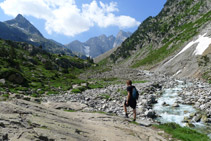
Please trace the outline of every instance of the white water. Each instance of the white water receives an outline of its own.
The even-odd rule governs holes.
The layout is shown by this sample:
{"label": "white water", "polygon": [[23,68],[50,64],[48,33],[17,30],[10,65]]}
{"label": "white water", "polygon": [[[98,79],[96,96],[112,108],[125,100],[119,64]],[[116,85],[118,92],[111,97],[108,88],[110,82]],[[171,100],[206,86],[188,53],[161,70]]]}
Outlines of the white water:
{"label": "white water", "polygon": [[[157,118],[158,121],[162,123],[166,123],[173,122],[178,124],[183,127],[184,127],[186,123],[183,122],[184,118],[184,117],[188,117],[191,113],[195,113],[196,111],[196,109],[195,109],[190,105],[179,104],[179,107],[173,107],[172,105],[176,102],[181,100],[181,99],[178,95],[178,93],[182,91],[182,87],[187,87],[184,85],[182,85],[182,81],[178,81],[179,83],[179,85],[174,88],[166,89],[164,91],[163,96],[158,99],[158,103],[154,105],[153,109],[160,117]],[[206,131],[209,128],[211,128],[209,125],[209,127],[204,124],[205,123],[199,122],[201,123],[192,123],[194,124],[196,129],[199,129],[197,130],[202,131],[207,134],[211,139],[211,133]],[[169,106],[165,106],[161,105],[165,102],[167,104],[169,104]]]}

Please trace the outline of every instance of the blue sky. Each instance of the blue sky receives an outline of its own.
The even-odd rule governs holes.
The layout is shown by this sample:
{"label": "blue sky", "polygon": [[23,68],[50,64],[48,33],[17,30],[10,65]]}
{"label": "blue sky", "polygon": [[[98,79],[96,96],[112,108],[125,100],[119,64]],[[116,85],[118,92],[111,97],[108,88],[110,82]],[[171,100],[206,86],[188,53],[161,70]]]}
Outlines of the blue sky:
{"label": "blue sky", "polygon": [[133,32],[137,29],[139,24],[149,16],[156,16],[161,10],[165,4],[166,0],[100,0],[58,0],[27,0],[29,1],[21,0],[0,0],[0,21],[5,21],[14,18],[19,12],[30,21],[46,38],[53,39],[63,44],[66,44],[74,40],[85,41],[91,37],[98,36],[102,34],[111,35],[116,35],[120,29],[127,31]]}

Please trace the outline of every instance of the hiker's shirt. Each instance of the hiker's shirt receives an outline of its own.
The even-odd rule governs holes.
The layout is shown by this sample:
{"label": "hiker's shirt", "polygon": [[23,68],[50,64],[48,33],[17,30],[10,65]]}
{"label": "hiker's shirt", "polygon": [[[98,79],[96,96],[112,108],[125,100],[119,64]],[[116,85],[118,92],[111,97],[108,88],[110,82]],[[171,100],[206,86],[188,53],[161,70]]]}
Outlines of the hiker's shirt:
{"label": "hiker's shirt", "polygon": [[135,86],[128,86],[127,88],[127,92],[129,92],[130,96],[130,97],[129,101],[132,102],[136,102],[136,98],[135,100],[132,95],[133,88],[135,88]]}

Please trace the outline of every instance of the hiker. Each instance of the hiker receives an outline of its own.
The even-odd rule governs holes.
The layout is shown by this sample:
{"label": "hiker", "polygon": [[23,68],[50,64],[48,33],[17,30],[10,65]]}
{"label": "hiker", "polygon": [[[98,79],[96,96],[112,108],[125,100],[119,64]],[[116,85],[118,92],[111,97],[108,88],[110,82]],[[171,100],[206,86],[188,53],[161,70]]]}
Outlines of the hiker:
{"label": "hiker", "polygon": [[138,93],[135,87],[136,86],[132,86],[132,82],[131,80],[127,80],[127,91],[128,93],[127,98],[124,103],[125,117],[128,118],[127,107],[130,106],[133,110],[133,114],[134,118],[133,121],[136,121],[136,101],[138,98]]}

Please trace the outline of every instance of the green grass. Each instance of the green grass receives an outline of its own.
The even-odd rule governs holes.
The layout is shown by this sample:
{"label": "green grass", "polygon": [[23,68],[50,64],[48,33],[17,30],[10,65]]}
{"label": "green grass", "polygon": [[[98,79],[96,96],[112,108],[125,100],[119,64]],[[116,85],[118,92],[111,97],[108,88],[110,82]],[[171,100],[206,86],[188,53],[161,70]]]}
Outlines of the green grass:
{"label": "green grass", "polygon": [[76,112],[76,110],[63,110],[66,112]]}
{"label": "green grass", "polygon": [[81,93],[83,91],[79,90],[81,89],[76,88],[72,89],[71,93],[72,92],[75,93]]}
{"label": "green grass", "polygon": [[94,84],[90,84],[87,86],[91,89],[104,88],[104,86],[100,84],[96,83]]}
{"label": "green grass", "polygon": [[47,95],[54,95],[59,93],[56,91],[51,90],[47,92]]}
{"label": "green grass", "polygon": [[102,111],[96,111],[92,113],[106,114],[108,114],[106,112]]}
{"label": "green grass", "polygon": [[129,123],[137,125],[141,125],[135,121],[130,121]]}
{"label": "green grass", "polygon": [[207,135],[200,133],[192,129],[186,127],[182,127],[175,123],[168,123],[164,124],[158,125],[153,125],[153,126],[163,130],[167,133],[171,134],[173,138],[174,138],[184,141],[210,141],[210,140]]}
{"label": "green grass", "polygon": [[9,98],[9,94],[3,94],[2,97]]}
{"label": "green grass", "polygon": [[102,97],[104,99],[109,100],[110,99],[110,95],[106,94],[101,94],[100,97]]}

